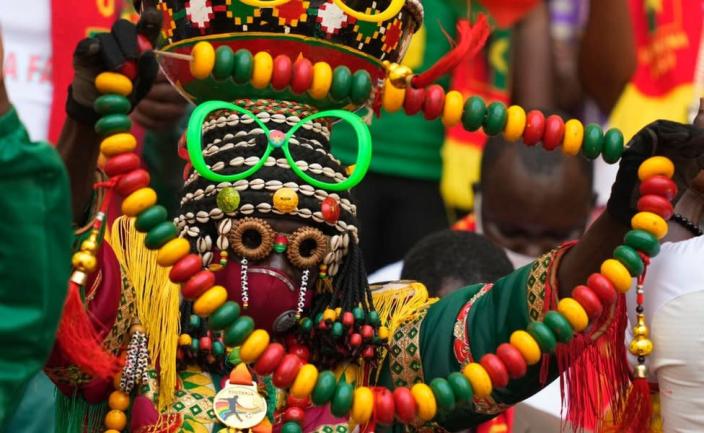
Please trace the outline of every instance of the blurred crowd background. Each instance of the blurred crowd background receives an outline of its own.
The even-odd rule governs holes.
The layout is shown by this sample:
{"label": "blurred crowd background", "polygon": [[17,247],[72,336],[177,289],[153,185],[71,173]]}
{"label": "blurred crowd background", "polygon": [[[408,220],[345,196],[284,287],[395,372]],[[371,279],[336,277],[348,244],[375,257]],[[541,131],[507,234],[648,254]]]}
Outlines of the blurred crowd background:
{"label": "blurred crowd background", "polygon": [[[578,238],[605,203],[616,170],[600,160],[592,161],[530,147],[458,128],[446,129],[439,120],[434,122],[400,113],[386,114],[372,122],[374,153],[370,173],[354,194],[360,205],[362,248],[371,283],[403,278],[420,280],[438,297],[469,284],[493,280],[528,262],[557,245]],[[425,70],[449,49],[457,19],[482,13],[489,16],[493,32],[481,54],[463,63],[441,84],[490,101],[500,101],[609,127],[621,127],[627,139],[642,126],[658,118],[690,121],[704,87],[703,0],[425,0],[425,26],[415,35],[404,63],[416,70]],[[72,50],[78,40],[94,32],[107,30],[116,17],[136,18],[130,2],[118,0],[1,0],[0,11],[4,52],[3,74],[11,99],[34,139],[56,141],[63,120],[65,93],[72,76]],[[157,178],[174,180],[174,184],[158,186],[165,190],[178,188],[183,163],[175,153],[189,107],[162,77],[132,115],[143,137],[145,158],[151,169],[167,174]],[[477,430],[483,433],[560,431],[560,386],[555,385]],[[53,386],[42,374],[34,378],[8,431],[28,433],[54,430]],[[342,159],[354,159],[355,151],[344,128],[333,129],[333,151]]]}

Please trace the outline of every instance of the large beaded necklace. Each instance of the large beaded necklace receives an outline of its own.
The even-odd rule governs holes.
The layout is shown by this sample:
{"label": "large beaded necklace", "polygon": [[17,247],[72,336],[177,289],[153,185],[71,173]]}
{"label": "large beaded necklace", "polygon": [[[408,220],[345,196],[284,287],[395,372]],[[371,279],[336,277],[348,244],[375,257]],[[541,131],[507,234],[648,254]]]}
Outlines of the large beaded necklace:
{"label": "large beaded necklace", "polygon": [[[247,400],[254,404],[252,414],[242,419],[219,409],[217,395],[214,402],[216,415],[225,425],[240,430],[252,428],[264,419],[267,407],[252,392],[248,364],[258,375],[271,375],[274,386],[289,392],[288,406],[283,412],[283,433],[301,433],[305,407],[311,403],[318,406],[330,403],[330,411],[337,417],[349,417],[356,425],[426,422],[432,421],[440,410],[450,410],[460,403],[487,396],[526,374],[528,366],[537,364],[544,353],[554,353],[558,343],[569,343],[576,333],[583,332],[617,301],[618,295],[629,291],[634,277],[642,276],[649,259],[659,253],[659,241],[667,234],[667,221],[672,215],[671,201],[676,195],[673,163],[665,157],[655,156],[644,161],[638,169],[641,197],[625,240],[585,283],[574,288],[572,296],[560,300],[555,310],[548,312],[542,322],[533,322],[524,330],[517,330],[496,351],[468,364],[460,371],[409,387],[385,388],[354,385],[330,370],[319,371],[316,366],[285,350],[283,345],[272,341],[268,331],[256,328],[253,319],[241,313],[238,303],[227,300],[227,289],[217,285],[212,271],[203,267],[201,257],[191,253],[189,241],[178,236],[177,228],[157,205],[157,194],[149,185],[149,174],[141,169],[136,138],[130,133],[129,104],[126,97],[132,93],[131,79],[121,73],[105,72],[96,77],[96,86],[102,96],[95,101],[95,109],[103,116],[94,127],[103,138],[100,149],[110,181],[105,184],[124,198],[121,209],[124,215],[136,219],[136,229],[145,234],[145,248],[157,251],[158,266],[170,268],[169,279],[181,286],[184,299],[193,301],[193,313],[207,319],[210,331],[222,333],[224,345],[237,355],[230,358],[238,360],[222,393]],[[467,131],[482,128],[489,135],[503,134],[509,140],[523,139],[529,146],[541,142],[549,151],[561,146],[564,153],[595,159],[600,153],[609,164],[619,161],[623,148],[623,137],[617,129],[604,132],[596,125],[583,126],[576,118],[565,122],[558,116],[545,117],[540,111],[526,112],[520,107],[495,102],[488,106],[478,97],[463,98],[458,92],[444,93],[441,87],[432,85],[424,89],[397,87],[388,79],[383,89],[382,104],[387,111],[405,110],[410,115],[422,110],[427,119],[441,118],[447,127],[461,123]],[[362,77],[358,88],[351,86],[355,79],[345,71],[332,73],[328,65],[282,66],[289,73],[277,72],[276,62],[260,53],[256,55],[236,54],[222,50],[217,53],[206,41],[194,46],[190,57],[192,74],[196,77],[227,73],[262,85],[299,86],[315,96],[325,97],[330,92],[352,95],[360,100],[368,98],[371,85]],[[373,312],[356,311],[349,314],[329,309],[314,319],[302,318],[300,324],[304,331],[319,326],[359,331],[365,339],[366,326],[379,324]],[[73,281],[81,282],[95,267],[95,247],[105,215],[100,212],[88,240],[74,256]],[[638,358],[635,376],[646,377],[645,358],[653,349],[643,325],[643,285],[638,284],[638,323],[630,349]],[[124,393],[116,391],[110,405],[113,409],[105,419],[110,433],[122,430],[126,423],[121,412],[127,408]],[[382,326],[378,337],[389,338]]]}

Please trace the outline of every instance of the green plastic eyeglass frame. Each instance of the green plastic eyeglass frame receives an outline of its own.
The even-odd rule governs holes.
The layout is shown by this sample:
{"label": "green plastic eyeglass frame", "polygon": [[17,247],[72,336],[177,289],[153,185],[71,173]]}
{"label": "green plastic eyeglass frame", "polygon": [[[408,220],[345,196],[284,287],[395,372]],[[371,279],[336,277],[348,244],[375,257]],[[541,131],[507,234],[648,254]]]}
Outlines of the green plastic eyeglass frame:
{"label": "green plastic eyeglass frame", "polygon": [[[208,101],[199,105],[193,112],[189,121],[187,133],[187,149],[191,163],[196,171],[207,180],[214,182],[233,182],[250,177],[262,167],[275,149],[280,147],[293,172],[305,182],[317,188],[330,191],[343,191],[348,190],[359,184],[366,174],[370,165],[372,152],[371,143],[371,135],[367,126],[361,118],[355,114],[344,110],[331,110],[319,112],[306,117],[300,121],[287,132],[282,140],[274,141],[271,137],[271,132],[263,122],[252,112],[234,104],[221,101]],[[307,174],[295,163],[289,148],[289,141],[296,131],[306,123],[321,118],[338,118],[348,122],[354,129],[358,143],[357,160],[352,173],[347,179],[339,183],[331,182],[324,182],[314,178]],[[265,132],[268,140],[267,148],[257,164],[240,173],[227,175],[215,173],[207,166],[202,151],[202,126],[207,116],[215,110],[229,110],[250,116]]]}

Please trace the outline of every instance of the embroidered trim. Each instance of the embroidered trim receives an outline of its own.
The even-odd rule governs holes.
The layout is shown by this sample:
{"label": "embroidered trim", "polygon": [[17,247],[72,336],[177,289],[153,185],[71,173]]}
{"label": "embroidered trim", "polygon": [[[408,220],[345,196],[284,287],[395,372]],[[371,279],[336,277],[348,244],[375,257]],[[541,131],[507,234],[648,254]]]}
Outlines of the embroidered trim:
{"label": "embroidered trim", "polygon": [[427,312],[427,309],[420,317],[400,327],[394,334],[392,343],[389,349],[391,378],[394,386],[410,386],[424,380],[420,349],[420,326]]}
{"label": "embroidered trim", "polygon": [[469,337],[467,330],[467,320],[470,310],[477,300],[478,300],[493,288],[493,284],[485,284],[478,292],[474,294],[470,300],[463,306],[458,315],[453,331],[454,340],[453,345],[453,352],[459,364],[463,367],[467,364],[474,361],[471,352]]}

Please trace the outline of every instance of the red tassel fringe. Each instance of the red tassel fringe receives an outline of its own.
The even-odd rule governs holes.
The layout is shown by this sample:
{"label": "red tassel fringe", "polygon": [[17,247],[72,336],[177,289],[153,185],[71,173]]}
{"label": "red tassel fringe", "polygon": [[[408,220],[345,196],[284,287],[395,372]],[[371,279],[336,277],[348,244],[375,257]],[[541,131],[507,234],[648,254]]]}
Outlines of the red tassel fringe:
{"label": "red tassel fringe", "polygon": [[475,56],[484,46],[490,33],[488,21],[485,15],[479,14],[474,25],[471,25],[467,19],[459,20],[457,24],[457,45],[430,68],[426,71],[413,77],[411,84],[416,88],[424,88],[436,81],[437,79],[453,70],[460,62],[468,60]]}
{"label": "red tassel fringe", "polygon": [[[563,403],[567,398],[566,419],[572,425],[575,431],[593,430],[599,432],[604,424],[604,414],[611,408],[617,420],[617,414],[633,411],[627,398],[631,382],[630,373],[623,337],[627,322],[625,297],[620,296],[612,314],[613,320],[603,335],[594,342],[587,336],[576,336],[570,344],[558,346],[558,366],[561,373],[561,391]],[[622,431],[637,431],[635,430],[617,430]]]}
{"label": "red tassel fringe", "polygon": [[78,284],[70,281],[62,317],[57,334],[57,343],[69,360],[83,371],[95,377],[108,380],[118,373],[121,367],[121,361],[116,357],[104,351],[98,335],[92,325],[90,319],[82,301]]}
{"label": "red tassel fringe", "polygon": [[614,422],[618,427],[618,432],[637,433],[649,432],[652,415],[652,404],[650,394],[650,386],[647,378],[637,378],[633,380],[633,385],[629,393],[624,407],[619,412],[614,414]]}

